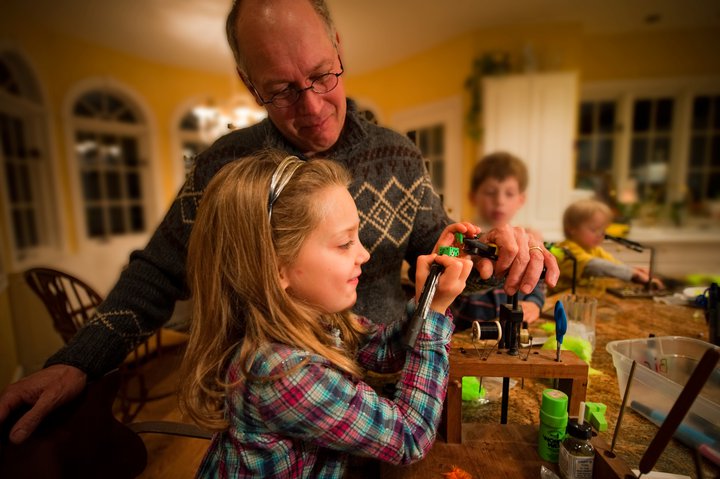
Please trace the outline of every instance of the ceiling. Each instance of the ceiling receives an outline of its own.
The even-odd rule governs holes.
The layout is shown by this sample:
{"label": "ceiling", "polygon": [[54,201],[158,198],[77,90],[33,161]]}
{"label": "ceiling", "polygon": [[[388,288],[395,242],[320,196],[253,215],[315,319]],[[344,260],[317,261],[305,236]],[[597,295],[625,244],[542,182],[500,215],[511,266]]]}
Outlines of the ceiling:
{"label": "ceiling", "polygon": [[[355,73],[367,72],[396,62],[461,34],[479,29],[516,25],[568,22],[578,23],[588,32],[612,32],[636,30],[720,26],[720,2],[712,0],[455,0],[448,2],[434,0],[327,0],[344,44],[345,63]],[[231,56],[224,37],[224,20],[231,0],[3,0],[11,11],[47,28],[154,61],[216,72],[233,72]]]}

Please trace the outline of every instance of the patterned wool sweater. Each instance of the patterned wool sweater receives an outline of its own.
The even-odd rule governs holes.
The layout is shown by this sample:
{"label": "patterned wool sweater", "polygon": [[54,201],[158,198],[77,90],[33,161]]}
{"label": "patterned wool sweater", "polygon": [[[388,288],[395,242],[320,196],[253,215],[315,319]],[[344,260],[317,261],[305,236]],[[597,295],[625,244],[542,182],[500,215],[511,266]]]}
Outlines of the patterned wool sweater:
{"label": "patterned wool sweater", "polygon": [[[360,239],[372,256],[364,267],[358,290],[358,300],[354,311],[378,323],[386,324],[401,318],[404,313],[405,299],[401,290],[400,273],[403,258],[414,266],[417,256],[431,251],[441,231],[449,222],[438,196],[433,190],[419,150],[409,139],[393,131],[373,124],[363,119],[350,99],[345,125],[337,142],[324,156],[339,162],[348,169],[353,179],[350,189],[360,215]],[[70,342],[47,361],[46,366],[59,363],[73,365],[95,378],[116,367],[131,350],[147,338],[170,317],[176,300],[189,297],[185,270],[187,245],[199,202],[210,179],[225,164],[263,148],[278,148],[302,157],[302,153],[287,141],[268,119],[258,124],[226,135],[197,157],[194,167],[163,220],[144,249],[133,253],[118,282],[98,309],[94,319],[81,329]]]}

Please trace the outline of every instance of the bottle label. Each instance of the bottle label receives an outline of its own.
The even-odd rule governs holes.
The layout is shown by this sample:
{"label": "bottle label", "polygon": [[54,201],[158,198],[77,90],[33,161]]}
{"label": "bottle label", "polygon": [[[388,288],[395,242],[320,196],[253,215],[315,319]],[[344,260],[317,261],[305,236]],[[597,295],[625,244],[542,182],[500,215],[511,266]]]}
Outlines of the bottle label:
{"label": "bottle label", "polygon": [[559,453],[559,469],[562,477],[566,479],[592,479],[594,456],[573,456],[565,447],[561,447]]}

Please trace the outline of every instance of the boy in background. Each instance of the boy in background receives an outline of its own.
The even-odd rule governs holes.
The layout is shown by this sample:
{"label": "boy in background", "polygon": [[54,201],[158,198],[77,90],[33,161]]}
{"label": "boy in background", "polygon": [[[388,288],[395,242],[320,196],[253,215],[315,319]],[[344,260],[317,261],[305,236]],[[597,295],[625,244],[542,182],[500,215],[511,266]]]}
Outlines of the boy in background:
{"label": "boy in background", "polygon": [[[484,157],[476,164],[471,178],[469,198],[477,214],[475,221],[484,231],[493,228],[511,224],[515,215],[524,205],[526,197],[525,192],[528,182],[527,168],[522,160],[507,152],[495,152]],[[452,309],[458,330],[466,328],[474,321],[489,320],[497,318],[501,304],[510,303],[500,283],[494,287],[461,295],[453,303]],[[532,322],[538,319],[545,299],[544,284],[541,280],[530,294],[518,293],[519,304],[523,309],[525,321]],[[539,245],[543,243],[539,233],[527,230]]]}
{"label": "boy in background", "polygon": [[[623,263],[615,258],[599,245],[605,240],[605,232],[612,219],[612,211],[606,204],[595,199],[584,199],[575,202],[566,208],[563,217],[563,228],[566,239],[557,245],[569,250],[575,257],[577,261],[577,278],[600,277],[613,277],[646,285],[649,279],[649,272],[646,268],[632,267]],[[560,262],[561,276],[555,290],[569,288],[572,278],[572,264],[566,261]],[[659,289],[665,287],[659,279],[653,277],[652,284]]]}

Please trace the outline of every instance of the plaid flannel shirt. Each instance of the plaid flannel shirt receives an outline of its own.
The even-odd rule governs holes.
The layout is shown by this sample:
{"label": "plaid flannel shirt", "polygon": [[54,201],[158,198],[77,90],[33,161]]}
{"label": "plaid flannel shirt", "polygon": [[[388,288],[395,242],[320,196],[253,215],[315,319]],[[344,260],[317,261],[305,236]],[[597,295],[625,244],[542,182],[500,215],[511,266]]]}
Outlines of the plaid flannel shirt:
{"label": "plaid flannel shirt", "polygon": [[343,476],[348,453],[375,458],[394,464],[406,464],[422,459],[434,442],[446,391],[449,364],[448,355],[453,323],[448,311],[448,316],[432,313],[427,319],[413,351],[406,353],[399,344],[402,321],[389,325],[378,325],[358,354],[358,363],[367,369],[383,372],[402,370],[394,399],[381,398],[369,385],[338,370],[323,357],[275,342],[257,352],[251,368],[253,375],[265,376],[290,371],[280,379],[244,381],[236,362],[231,363],[226,379],[239,382],[229,393],[226,401],[230,430],[216,434],[198,472],[198,477],[338,478]]}

